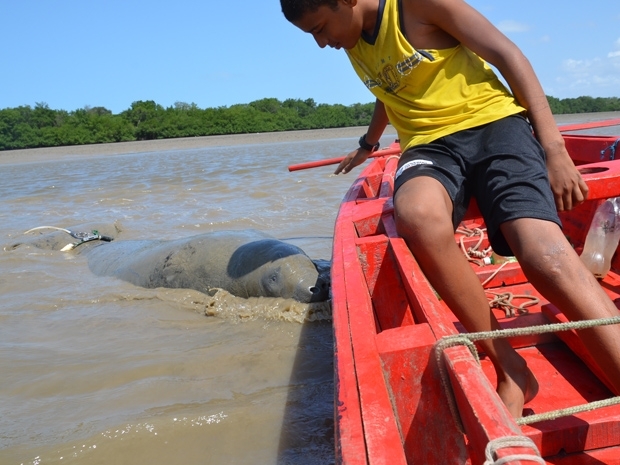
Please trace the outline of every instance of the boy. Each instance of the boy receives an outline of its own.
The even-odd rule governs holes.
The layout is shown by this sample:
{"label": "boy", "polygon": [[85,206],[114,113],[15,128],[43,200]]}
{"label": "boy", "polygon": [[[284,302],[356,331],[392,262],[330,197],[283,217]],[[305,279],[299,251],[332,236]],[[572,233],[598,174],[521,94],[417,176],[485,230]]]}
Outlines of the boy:
{"label": "boy", "polygon": [[[491,245],[499,255],[515,255],[527,277],[546,298],[564,311],[571,320],[613,317],[620,314],[591,273],[583,265],[561,231],[557,210],[569,210],[586,199],[589,190],[569,157],[541,87],[530,64],[517,47],[480,14],[462,0],[280,0],[285,17],[303,31],[312,34],[318,45],[345,49],[357,73],[378,100],[367,132],[360,140],[360,148],[350,153],[335,171],[346,173],[367,159],[389,121],[396,128],[403,151],[395,178],[394,211],[399,234],[403,237],[430,282],[469,332],[499,329],[479,281],[454,240],[454,230],[464,215],[470,196],[475,197],[485,220]],[[497,372],[497,392],[514,418],[522,415],[523,404],[531,400],[538,391],[538,383],[522,357],[502,338],[482,343]],[[604,367],[616,391],[620,395],[620,329],[616,326],[605,326],[579,332],[590,352]],[[511,95],[483,60],[493,64],[509,84]],[[530,122],[537,138],[532,137]]]}

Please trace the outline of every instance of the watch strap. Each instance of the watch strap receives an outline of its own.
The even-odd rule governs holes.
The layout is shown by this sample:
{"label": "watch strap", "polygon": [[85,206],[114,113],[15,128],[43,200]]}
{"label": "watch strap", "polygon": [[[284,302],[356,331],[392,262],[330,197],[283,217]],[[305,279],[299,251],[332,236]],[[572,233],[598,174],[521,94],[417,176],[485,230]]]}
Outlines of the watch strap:
{"label": "watch strap", "polygon": [[379,141],[377,143],[373,145],[369,144],[366,140],[366,134],[365,134],[361,136],[359,140],[359,144],[360,148],[361,148],[368,151],[373,152],[379,149],[380,145]]}

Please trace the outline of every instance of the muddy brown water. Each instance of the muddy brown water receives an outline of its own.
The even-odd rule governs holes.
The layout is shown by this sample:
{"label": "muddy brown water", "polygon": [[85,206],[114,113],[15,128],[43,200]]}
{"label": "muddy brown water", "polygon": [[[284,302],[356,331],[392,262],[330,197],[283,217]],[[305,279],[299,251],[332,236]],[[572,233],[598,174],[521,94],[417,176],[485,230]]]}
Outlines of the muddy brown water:
{"label": "muddy brown water", "polygon": [[[193,141],[144,145],[107,146],[0,153],[0,407],[0,464],[160,464],[183,463],[234,464],[328,464],[334,462],[332,329],[329,304],[307,305],[280,299],[239,299],[222,292],[211,295],[186,290],[142,289],[116,279],[93,276],[83,256],[14,245],[27,239],[23,231],[45,225],[68,228],[89,223],[120,226],[120,239],[175,239],[209,231],[255,228],[300,246],[315,260],[330,260],[334,222],[340,201],[353,180],[353,175],[333,177],[333,166],[289,173],[287,165],[342,155],[355,147],[358,134],[350,130],[287,134],[287,138],[232,138],[209,142]],[[560,123],[579,122],[620,116],[616,114],[559,116]],[[388,144],[394,137],[391,131],[381,142]]]}

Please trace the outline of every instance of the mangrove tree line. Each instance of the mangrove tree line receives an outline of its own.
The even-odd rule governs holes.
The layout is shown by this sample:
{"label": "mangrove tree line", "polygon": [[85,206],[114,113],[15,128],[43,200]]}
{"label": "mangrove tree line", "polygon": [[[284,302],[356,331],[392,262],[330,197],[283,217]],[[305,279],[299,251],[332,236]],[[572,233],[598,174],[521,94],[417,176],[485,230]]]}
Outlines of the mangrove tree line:
{"label": "mangrove tree line", "polygon": [[[254,102],[223,107],[200,109],[197,105],[178,102],[167,109],[153,101],[136,101],[125,111],[115,114],[103,107],[87,107],[73,111],[54,110],[44,103],[37,103],[33,108],[29,105],[0,110],[0,150],[101,143],[215,135],[361,126],[369,124],[373,109],[373,103],[357,104],[348,106],[337,104],[318,104],[312,99],[288,99],[283,101],[273,98],[265,98]],[[583,97],[562,100],[552,97],[548,97],[553,113],[558,114],[611,111],[620,111],[620,99]]]}

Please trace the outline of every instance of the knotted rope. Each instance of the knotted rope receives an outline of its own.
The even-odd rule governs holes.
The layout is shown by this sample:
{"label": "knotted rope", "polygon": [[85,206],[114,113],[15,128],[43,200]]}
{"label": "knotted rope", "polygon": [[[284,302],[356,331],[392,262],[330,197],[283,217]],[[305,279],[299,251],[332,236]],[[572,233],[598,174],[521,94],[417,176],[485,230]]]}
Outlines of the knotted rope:
{"label": "knotted rope", "polygon": [[[525,294],[513,294],[509,292],[504,292],[498,293],[485,290],[485,293],[495,296],[488,301],[491,308],[495,308],[502,309],[505,313],[507,317],[514,317],[516,312],[519,314],[528,314],[528,307],[538,304],[540,300],[538,297]],[[529,299],[518,306],[512,303],[513,299]]]}
{"label": "knotted rope", "polygon": [[[484,239],[484,234],[485,228],[475,228],[471,229],[462,225],[457,228],[456,232],[462,235],[459,240],[460,247],[467,259],[471,262],[475,263],[480,266],[484,266],[484,258],[489,256],[492,249],[490,246],[484,249],[480,250],[480,247]],[[469,238],[478,236],[478,242],[473,246],[466,248],[464,242],[466,238]]]}
{"label": "knotted rope", "polygon": [[[492,251],[491,247],[480,249],[484,239],[485,228],[469,228],[462,225],[457,228],[456,232],[462,235],[459,240],[460,247],[465,256],[469,261],[483,267],[486,264],[484,259],[488,257]],[[486,293],[493,296],[489,301],[490,308],[499,308],[504,311],[507,317],[513,317],[517,314],[528,314],[527,308],[537,304],[541,301],[538,297],[524,294],[520,294],[516,295],[509,292],[498,293],[484,290]],[[483,287],[491,281],[509,262],[502,262],[494,271],[482,284]],[[467,248],[464,242],[466,238],[469,238],[478,236],[478,240],[476,244]],[[512,304],[513,299],[526,299],[530,301],[517,305]]]}

